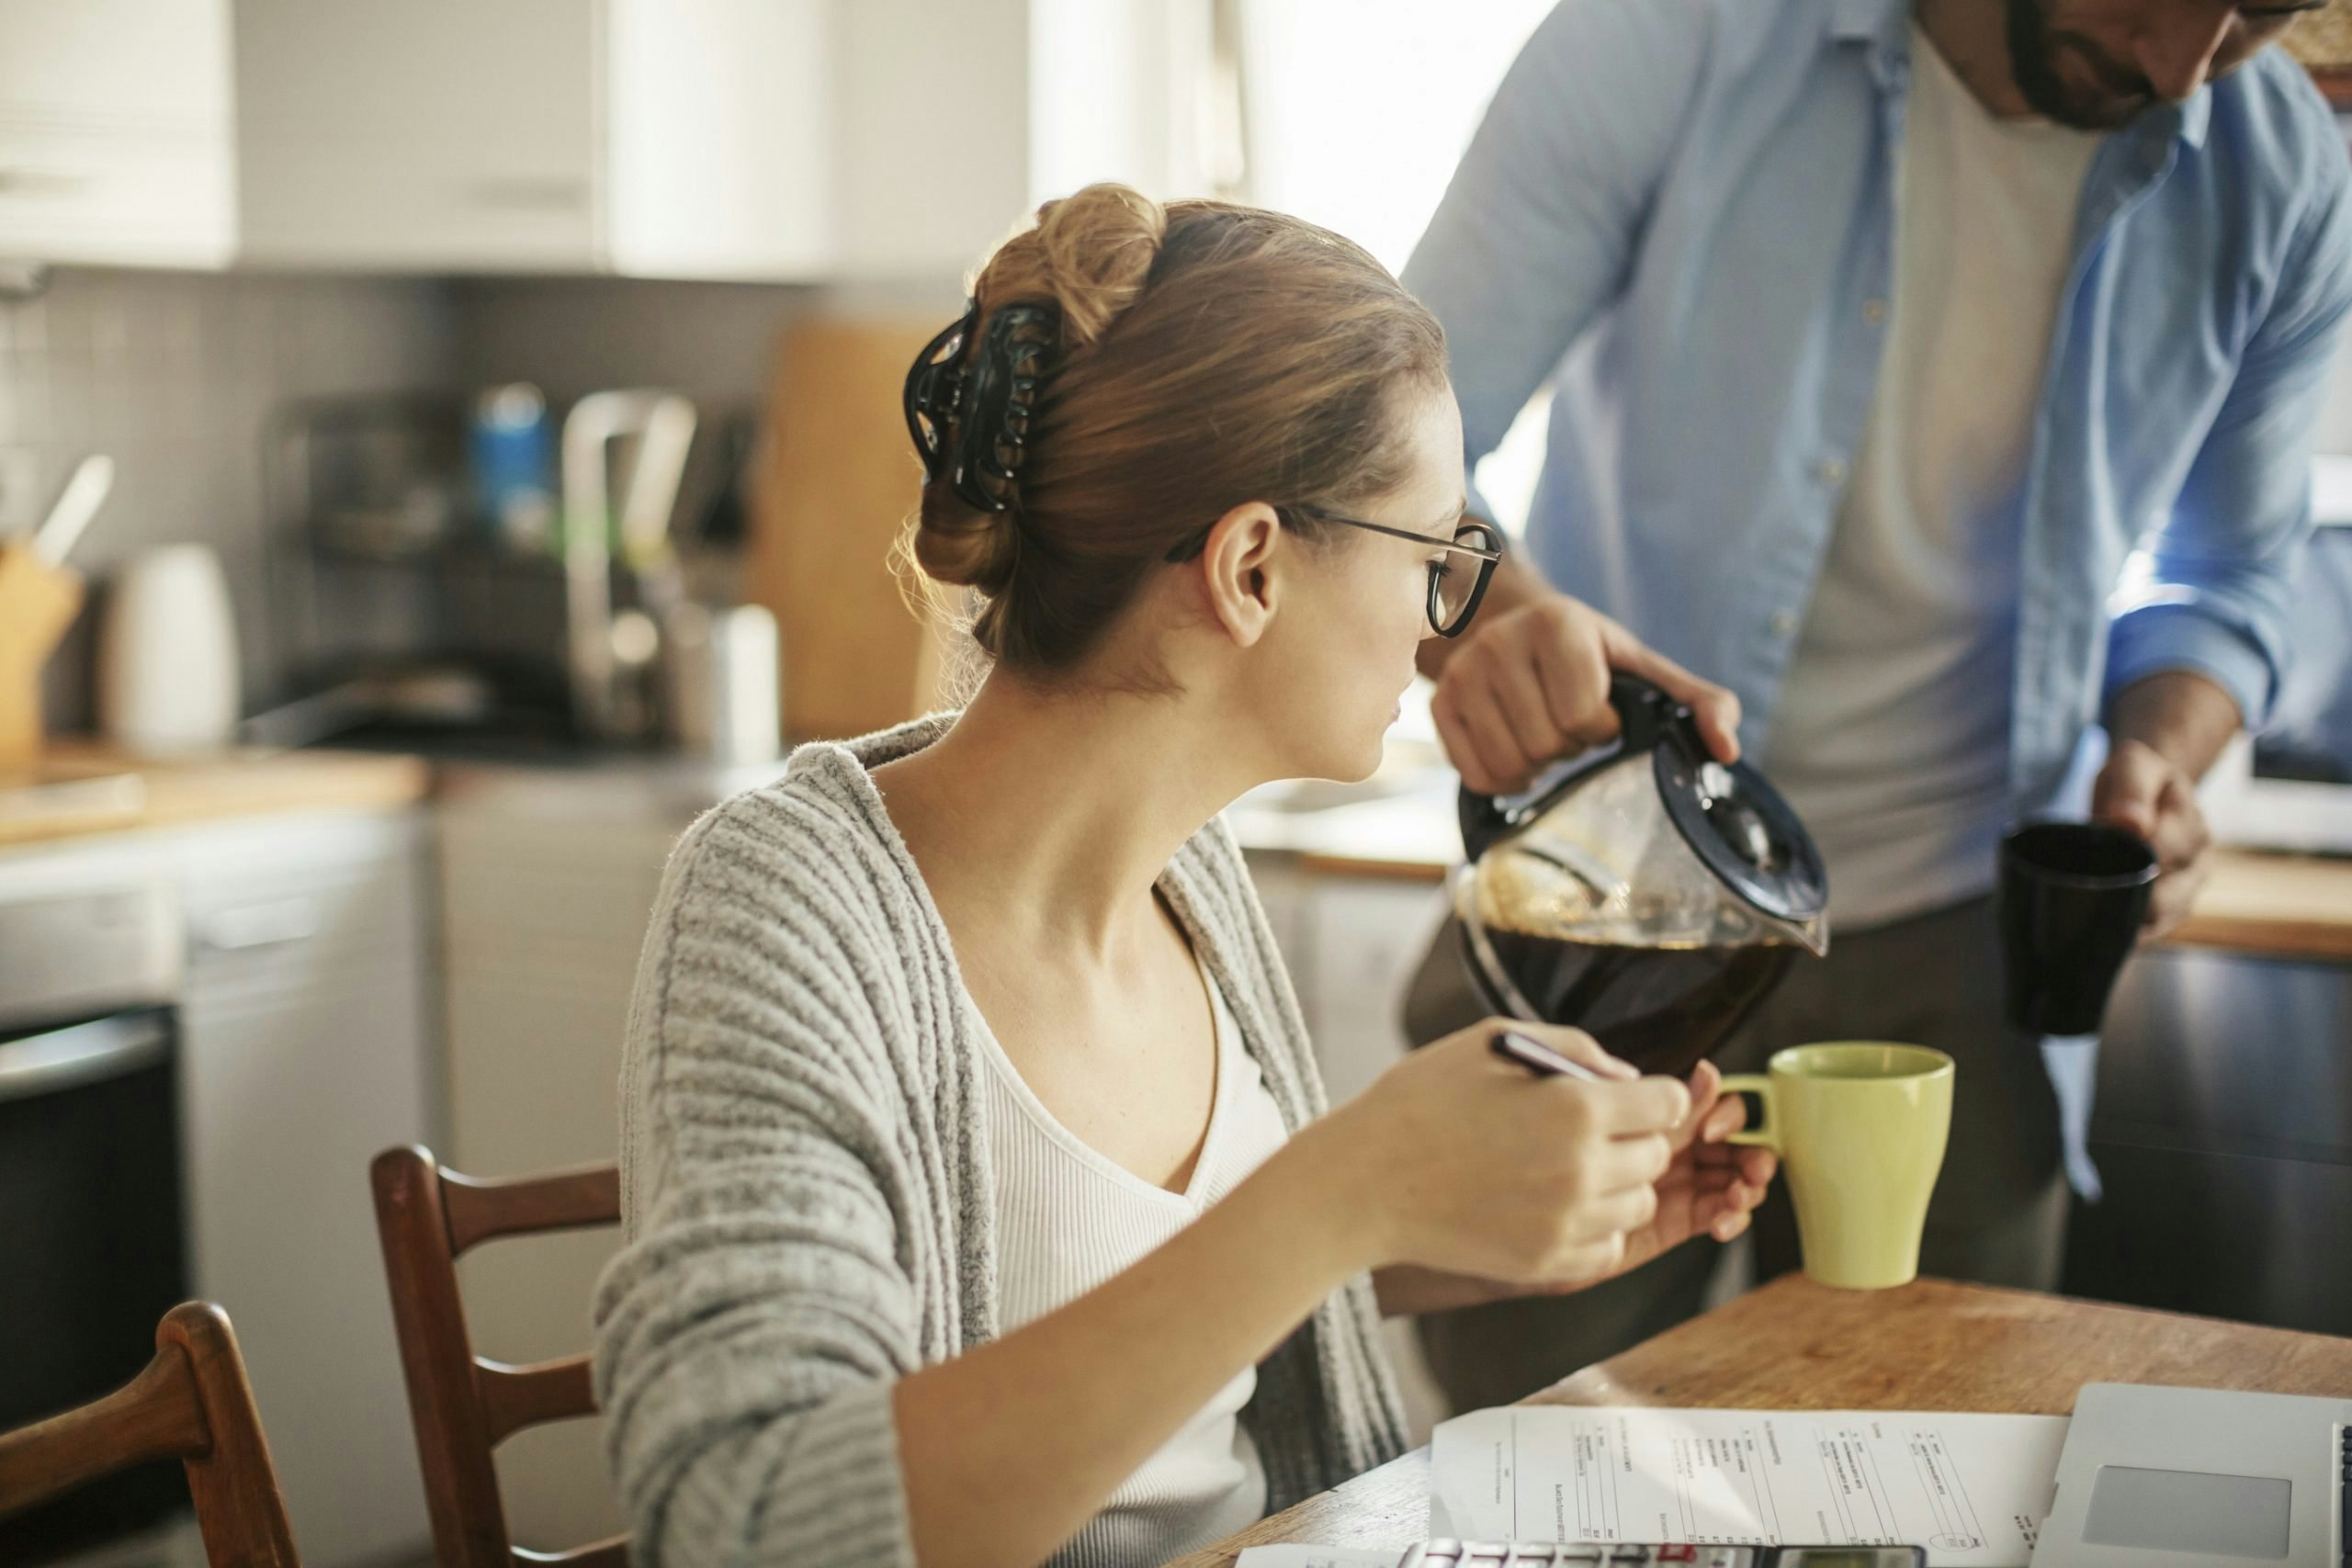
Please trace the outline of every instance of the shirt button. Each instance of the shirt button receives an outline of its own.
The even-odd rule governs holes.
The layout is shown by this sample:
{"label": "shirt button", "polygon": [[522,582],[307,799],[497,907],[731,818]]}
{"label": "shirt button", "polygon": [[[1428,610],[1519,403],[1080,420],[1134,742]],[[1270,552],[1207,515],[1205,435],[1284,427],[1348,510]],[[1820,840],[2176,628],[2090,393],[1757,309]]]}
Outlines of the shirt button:
{"label": "shirt button", "polygon": [[1844,483],[1848,474],[1848,467],[1844,460],[1833,457],[1823,460],[1817,465],[1816,471],[1818,477],[1824,483],[1834,486]]}
{"label": "shirt button", "polygon": [[1888,312],[1887,303],[1883,299],[1872,299],[1866,301],[1862,308],[1862,314],[1868,323],[1874,326],[1883,325],[1886,320]]}
{"label": "shirt button", "polygon": [[1770,624],[1771,631],[1778,637],[1784,638],[1794,635],[1800,626],[1799,617],[1793,612],[1782,611],[1772,615]]}

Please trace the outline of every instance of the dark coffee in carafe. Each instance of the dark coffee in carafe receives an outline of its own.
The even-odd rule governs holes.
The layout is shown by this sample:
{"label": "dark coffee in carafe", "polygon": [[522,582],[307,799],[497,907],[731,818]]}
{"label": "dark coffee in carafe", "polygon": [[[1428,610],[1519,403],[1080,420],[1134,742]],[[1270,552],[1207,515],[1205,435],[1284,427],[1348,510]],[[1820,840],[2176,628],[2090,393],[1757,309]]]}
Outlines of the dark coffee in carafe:
{"label": "dark coffee in carafe", "polygon": [[[1722,1045],[1777,984],[1802,949],[1789,943],[1667,949],[1590,944],[1495,931],[1487,936],[1498,964],[1541,1019],[1569,1022],[1587,1031],[1610,1053],[1645,1072],[1682,1077]],[[1499,1012],[1512,1010],[1508,998],[1489,995],[1486,1000]]]}

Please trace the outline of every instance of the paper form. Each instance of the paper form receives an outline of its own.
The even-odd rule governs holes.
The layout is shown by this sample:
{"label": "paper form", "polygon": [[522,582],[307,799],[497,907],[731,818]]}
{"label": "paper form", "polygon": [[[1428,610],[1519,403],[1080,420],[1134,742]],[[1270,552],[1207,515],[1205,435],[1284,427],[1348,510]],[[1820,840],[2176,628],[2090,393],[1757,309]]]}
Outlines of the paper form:
{"label": "paper form", "polygon": [[1236,1568],[1395,1568],[1406,1549],[1372,1549],[1285,1544],[1247,1548],[1240,1553]]}
{"label": "paper form", "polygon": [[1440,1425],[1432,1440],[1433,1486],[1452,1529],[1465,1538],[1587,1542],[1925,1546],[1932,1568],[2024,1568],[2052,1499],[2067,1418],[1941,1413],[1745,1411],[1551,1407],[1487,1409]]}

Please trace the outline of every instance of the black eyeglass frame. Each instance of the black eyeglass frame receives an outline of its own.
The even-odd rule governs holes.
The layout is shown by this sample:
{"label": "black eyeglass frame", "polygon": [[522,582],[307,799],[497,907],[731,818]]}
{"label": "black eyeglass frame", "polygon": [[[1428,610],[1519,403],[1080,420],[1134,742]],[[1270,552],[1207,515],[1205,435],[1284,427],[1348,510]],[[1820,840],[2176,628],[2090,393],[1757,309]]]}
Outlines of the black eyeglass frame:
{"label": "black eyeglass frame", "polygon": [[[1477,576],[1461,612],[1449,623],[1443,619],[1442,562],[1430,562],[1429,592],[1425,610],[1435,634],[1450,638],[1460,636],[1474,618],[1503,554],[1503,535],[1492,525],[1468,520],[1458,525],[1450,541],[1416,531],[1343,515],[1309,503],[1279,503],[1272,508],[1279,517],[1294,512],[1324,523],[1348,526],[1473,557],[1478,561]],[[1167,553],[1166,560],[1182,563],[1204,551],[1212,525]],[[1474,537],[1491,541],[1485,546],[1466,541]]]}

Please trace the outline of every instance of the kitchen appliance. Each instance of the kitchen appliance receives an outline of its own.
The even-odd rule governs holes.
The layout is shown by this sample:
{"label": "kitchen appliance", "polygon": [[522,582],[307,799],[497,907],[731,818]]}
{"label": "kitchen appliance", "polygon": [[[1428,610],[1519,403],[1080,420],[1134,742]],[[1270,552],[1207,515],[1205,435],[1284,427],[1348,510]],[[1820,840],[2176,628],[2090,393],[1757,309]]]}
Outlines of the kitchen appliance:
{"label": "kitchen appliance", "polygon": [[714,609],[688,602],[674,608],[662,627],[669,738],[681,750],[730,765],[765,761],[780,756],[779,646],[775,617],[763,605],[741,605]]}
{"label": "kitchen appliance", "polygon": [[[151,874],[128,867],[119,874],[17,889],[0,904],[0,1430],[103,1396],[139,1372],[153,1353],[154,1321],[188,1293],[173,1000],[179,981],[179,917],[170,887]],[[0,1562],[33,1563],[149,1527],[187,1506],[180,1465],[167,1461],[126,1472],[0,1523]]]}
{"label": "kitchen appliance", "polygon": [[240,705],[236,634],[227,583],[218,554],[207,546],[182,543],[143,552],[124,568],[107,603],[98,651],[98,710],[101,729],[109,740],[132,752],[153,754],[209,750],[228,744],[234,733]]}
{"label": "kitchen appliance", "polygon": [[[650,688],[660,647],[660,623],[684,598],[683,583],[669,539],[670,520],[697,419],[693,402],[674,392],[634,389],[594,393],[578,400],[565,420],[561,440],[562,547],[567,610],[566,644],[574,722],[586,736],[597,739],[644,740],[657,727],[656,696]],[[612,556],[616,542],[646,602],[637,609],[614,610]],[[633,441],[634,457],[617,515],[610,505],[609,467],[616,446]]]}
{"label": "kitchen appliance", "polygon": [[2335,1239],[2352,1233],[2352,965],[2169,943],[2143,951],[2126,965],[2104,1015],[2087,1148],[2105,1188],[2100,1202],[2075,1204],[2061,1288],[2074,1295],[2311,1332],[2352,1337],[2352,1251]]}
{"label": "kitchen appliance", "polygon": [[2092,1382],[2078,1391],[2058,1470],[2054,1500],[2032,1552],[2033,1568],[2140,1568],[2156,1562],[2177,1568],[2232,1568],[2251,1561],[2276,1562],[2283,1568],[2338,1568],[2352,1553],[2351,1475],[2352,1400],[2188,1388]]}
{"label": "kitchen appliance", "polygon": [[1515,805],[1463,791],[1459,809],[1467,863],[1456,874],[1452,896],[1469,975],[1489,1009],[1522,1019],[1576,1025],[1645,1071],[1681,1075],[1724,1043],[1801,953],[1827,950],[1826,877],[1819,852],[1792,808],[1753,767],[1713,761],[1689,710],[1649,682],[1619,674],[1610,694],[1623,728],[1618,744],[1556,770]]}

